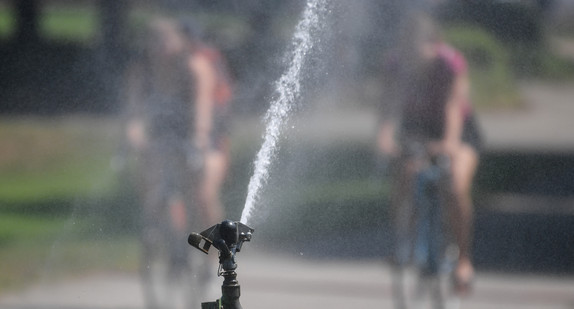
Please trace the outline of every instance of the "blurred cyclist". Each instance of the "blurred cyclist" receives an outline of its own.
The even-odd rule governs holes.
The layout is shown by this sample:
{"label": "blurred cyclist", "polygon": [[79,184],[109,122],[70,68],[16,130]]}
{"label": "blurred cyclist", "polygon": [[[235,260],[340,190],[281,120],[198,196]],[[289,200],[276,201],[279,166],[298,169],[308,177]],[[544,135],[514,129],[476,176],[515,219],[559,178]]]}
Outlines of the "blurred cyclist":
{"label": "blurred cyclist", "polygon": [[127,86],[127,114],[126,132],[129,143],[136,152],[138,159],[138,169],[142,183],[140,187],[143,200],[144,220],[150,220],[158,216],[157,212],[165,210],[161,195],[167,190],[178,193],[170,197],[168,209],[173,224],[178,231],[186,231],[188,223],[186,205],[191,199],[191,176],[187,158],[194,134],[193,129],[195,109],[194,89],[195,81],[192,75],[185,47],[186,42],[176,23],[168,19],[155,19],[148,24],[143,51],[128,71]]}
{"label": "blurred cyclist", "polygon": [[[171,164],[175,161],[182,165],[175,173],[184,173],[191,165],[196,167],[199,163],[201,171],[199,179],[193,185],[197,187],[193,198],[198,207],[201,224],[205,226],[217,223],[223,219],[223,208],[219,199],[219,192],[226,175],[229,162],[229,140],[228,136],[229,114],[229,104],[232,94],[226,67],[221,54],[201,42],[195,28],[191,27],[189,22],[184,23],[166,18],[159,18],[150,23],[147,35],[145,50],[130,70],[128,78],[128,121],[126,127],[126,133],[131,145],[140,153],[144,184],[143,188],[144,204],[153,204],[166,164]],[[176,225],[183,231],[186,227],[187,210],[184,199],[192,197],[183,195],[171,204],[170,212]],[[171,175],[177,181],[172,185],[179,186],[182,192],[191,192],[191,183],[185,176]],[[152,205],[143,208],[157,208]],[[188,183],[181,184],[181,180]]]}
{"label": "blurred cyclist", "polygon": [[394,182],[395,188],[391,202],[395,213],[395,228],[399,228],[396,216],[399,207],[403,207],[412,194],[413,177],[416,170],[415,162],[400,156],[402,148],[411,141],[422,141],[432,154],[445,154],[449,156],[451,163],[452,186],[447,201],[449,220],[459,248],[459,259],[453,275],[453,281],[456,291],[461,294],[467,293],[474,276],[474,270],[471,260],[471,235],[473,220],[473,208],[471,196],[472,183],[479,160],[480,138],[469,98],[469,82],[466,62],[462,54],[444,42],[432,22],[427,16],[417,13],[408,20],[397,51],[388,59],[388,95],[385,113],[379,128],[378,147],[382,155],[398,158],[394,173]]}

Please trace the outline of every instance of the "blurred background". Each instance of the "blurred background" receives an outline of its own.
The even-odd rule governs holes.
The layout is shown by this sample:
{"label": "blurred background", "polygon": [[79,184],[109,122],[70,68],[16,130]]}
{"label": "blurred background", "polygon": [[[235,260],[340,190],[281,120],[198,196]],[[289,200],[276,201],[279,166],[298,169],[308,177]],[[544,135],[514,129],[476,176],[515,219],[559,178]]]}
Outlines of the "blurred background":
{"label": "blurred background", "polygon": [[[250,225],[256,229],[253,245],[261,250],[320,259],[383,260],[389,254],[388,205],[389,183],[377,160],[375,145],[378,106],[385,96],[381,86],[384,55],[398,41],[398,23],[413,8],[430,10],[442,26],[446,40],[465,54],[470,67],[473,101],[486,142],[474,189],[475,211],[474,258],[478,272],[526,273],[570,277],[574,274],[574,135],[574,0],[463,1],[335,0],[330,2],[329,16],[303,75],[302,98],[281,139],[281,147]],[[285,59],[293,31],[304,6],[304,0],[11,0],[0,0],[0,296],[23,290],[38,282],[81,277],[100,272],[137,273],[139,255],[139,206],[122,129],[124,103],[122,99],[125,71],[141,47],[141,29],[147,20],[159,13],[174,16],[192,16],[202,27],[206,40],[219,48],[227,59],[237,89],[232,103],[231,168],[221,196],[229,219],[239,219],[264,128],[262,118],[273,95],[273,83],[286,67]]]}

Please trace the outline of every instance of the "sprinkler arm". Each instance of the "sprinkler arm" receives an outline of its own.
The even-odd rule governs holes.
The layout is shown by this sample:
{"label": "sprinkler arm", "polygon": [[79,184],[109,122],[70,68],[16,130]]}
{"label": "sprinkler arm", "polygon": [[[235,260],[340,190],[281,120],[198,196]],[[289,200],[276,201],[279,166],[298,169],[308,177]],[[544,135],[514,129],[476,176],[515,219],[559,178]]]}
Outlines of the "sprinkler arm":
{"label": "sprinkler arm", "polygon": [[188,238],[188,243],[194,247],[207,254],[212,245],[219,250],[222,254],[227,257],[233,253],[240,252],[243,242],[251,240],[251,237],[254,230],[243,223],[226,220],[219,224],[213,226],[200,233],[191,233]]}

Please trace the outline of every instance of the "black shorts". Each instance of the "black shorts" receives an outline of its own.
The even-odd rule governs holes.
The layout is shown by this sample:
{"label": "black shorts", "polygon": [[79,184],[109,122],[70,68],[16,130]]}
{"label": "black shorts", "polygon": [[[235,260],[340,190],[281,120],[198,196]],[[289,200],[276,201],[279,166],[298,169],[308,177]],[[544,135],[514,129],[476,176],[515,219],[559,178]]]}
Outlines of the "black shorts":
{"label": "black shorts", "polygon": [[483,140],[479,126],[474,113],[470,113],[466,118],[463,125],[462,140],[465,143],[473,147],[476,151],[480,153],[483,148]]}

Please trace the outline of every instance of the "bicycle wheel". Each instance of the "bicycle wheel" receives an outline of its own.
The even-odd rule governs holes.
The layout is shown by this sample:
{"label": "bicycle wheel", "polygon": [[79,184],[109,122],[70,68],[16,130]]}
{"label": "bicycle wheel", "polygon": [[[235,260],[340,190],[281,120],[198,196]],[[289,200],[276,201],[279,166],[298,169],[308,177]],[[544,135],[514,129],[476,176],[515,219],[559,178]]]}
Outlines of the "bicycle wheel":
{"label": "bicycle wheel", "polygon": [[457,253],[450,247],[447,251],[448,235],[445,225],[442,196],[442,190],[445,188],[443,174],[439,168],[431,164],[416,173],[414,181],[414,190],[411,203],[401,208],[402,212],[398,218],[399,227],[395,230],[397,242],[393,275],[393,295],[396,309],[412,308],[457,309],[459,302],[453,293],[450,284],[450,274],[456,262]]}
{"label": "bicycle wheel", "polygon": [[432,308],[439,309],[451,308],[456,309],[459,305],[458,299],[454,294],[450,283],[450,277],[456,261],[457,253],[453,252],[453,248],[449,240],[444,213],[444,190],[449,187],[445,171],[435,164],[431,165],[418,173],[416,181],[415,207],[417,211],[417,236],[415,246],[415,250],[417,273],[416,300],[421,307],[425,302],[431,304]]}
{"label": "bicycle wheel", "polygon": [[414,233],[413,229],[414,225],[414,212],[412,207],[412,203],[406,202],[396,210],[394,221],[393,237],[394,241],[394,250],[391,264],[392,276],[392,296],[395,309],[402,309],[411,308],[414,293],[412,288],[415,287],[413,257]]}

